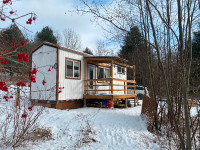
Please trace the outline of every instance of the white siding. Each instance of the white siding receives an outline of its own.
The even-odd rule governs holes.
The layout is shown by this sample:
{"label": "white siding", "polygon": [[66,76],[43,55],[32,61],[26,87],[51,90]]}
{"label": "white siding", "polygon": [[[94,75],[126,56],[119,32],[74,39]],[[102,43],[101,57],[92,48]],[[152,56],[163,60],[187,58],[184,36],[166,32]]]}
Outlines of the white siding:
{"label": "white siding", "polygon": [[[125,68],[125,73],[123,74],[119,74],[117,70],[118,66],[119,65],[114,64],[113,69],[113,78],[121,79],[126,80],[127,68]],[[114,91],[113,93],[117,95],[124,95],[124,91]],[[124,82],[120,81],[116,81],[114,80],[113,84],[119,84],[124,85]],[[114,89],[124,89],[124,86],[114,86],[113,90]]]}
{"label": "white siding", "polygon": [[[59,100],[64,100],[77,99],[81,99],[83,98],[84,90],[84,68],[83,55],[76,53],[71,52],[64,50],[59,50],[59,87],[64,87],[64,88],[61,93],[59,93],[58,101]],[[66,58],[69,58],[79,60],[81,61],[81,78],[80,80],[76,79],[65,79],[65,73],[66,69],[65,62]]]}
{"label": "white siding", "polygon": [[[32,83],[31,92],[31,99],[44,100],[56,100],[56,69],[52,68],[54,69],[51,68],[51,71],[48,72],[48,68],[49,70],[50,66],[54,66],[55,63],[57,63],[57,48],[56,48],[49,46],[44,45],[32,54],[32,68],[36,67],[38,71],[36,75],[36,83]],[[46,84],[44,86],[42,83],[44,79],[46,82]],[[46,91],[50,89],[53,89],[50,91]],[[38,92],[35,92],[36,91]]]}

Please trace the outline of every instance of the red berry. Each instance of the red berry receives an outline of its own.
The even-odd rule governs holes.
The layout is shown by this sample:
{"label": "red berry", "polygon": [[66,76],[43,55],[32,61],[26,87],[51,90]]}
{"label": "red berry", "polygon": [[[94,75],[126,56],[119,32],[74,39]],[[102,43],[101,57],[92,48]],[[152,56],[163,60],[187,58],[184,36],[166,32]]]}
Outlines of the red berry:
{"label": "red berry", "polygon": [[27,114],[22,114],[21,118],[27,118]]}
{"label": "red berry", "polygon": [[24,46],[25,46],[25,42],[23,41],[21,41],[21,45]]}
{"label": "red berry", "polygon": [[32,74],[36,74],[37,73],[37,69],[35,68],[34,68],[31,73]]}
{"label": "red berry", "polygon": [[9,12],[11,15],[15,13],[12,11]]}
{"label": "red berry", "polygon": [[44,86],[46,83],[46,81],[44,79],[42,83]]}
{"label": "red berry", "polygon": [[32,111],[32,107],[28,107],[28,110],[31,111]]}

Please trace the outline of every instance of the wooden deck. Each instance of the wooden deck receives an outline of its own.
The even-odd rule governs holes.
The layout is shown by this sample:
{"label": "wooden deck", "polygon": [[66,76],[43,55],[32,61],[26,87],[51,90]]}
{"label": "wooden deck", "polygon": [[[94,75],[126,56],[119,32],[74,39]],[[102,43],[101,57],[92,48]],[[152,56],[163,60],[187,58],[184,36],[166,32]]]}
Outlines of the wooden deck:
{"label": "wooden deck", "polygon": [[[114,105],[114,101],[116,101],[120,99],[125,99],[125,104],[127,107],[127,99],[130,98],[134,98],[135,102],[139,104],[135,93],[136,89],[135,74],[135,66],[133,66],[127,65],[127,61],[124,60],[116,57],[85,57],[84,60],[84,106],[86,106],[86,99],[98,99],[111,100],[111,104],[113,108]],[[110,70],[110,77],[108,78],[100,78],[88,79],[87,64],[91,64],[98,65],[103,65],[109,68]],[[114,73],[113,70],[114,68],[114,64],[117,65],[133,69],[133,80],[127,80],[127,73],[126,76],[126,80],[122,79],[116,78],[113,77]],[[133,87],[133,89],[128,89],[128,87]],[[131,93],[129,92],[127,91],[131,91]]]}
{"label": "wooden deck", "polygon": [[137,96],[133,95],[112,95],[106,94],[108,95],[84,95],[84,98],[89,99],[110,99],[108,100],[113,99],[114,101],[118,99],[130,98],[134,98]]}

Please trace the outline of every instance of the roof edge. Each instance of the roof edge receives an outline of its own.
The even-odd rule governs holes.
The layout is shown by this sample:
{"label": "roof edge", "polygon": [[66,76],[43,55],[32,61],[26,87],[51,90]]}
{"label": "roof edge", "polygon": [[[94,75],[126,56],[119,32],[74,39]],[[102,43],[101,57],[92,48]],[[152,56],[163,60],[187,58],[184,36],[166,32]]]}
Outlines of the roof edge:
{"label": "roof edge", "polygon": [[44,41],[45,42],[43,42],[36,47],[36,48],[31,51],[31,53],[33,53],[38,50],[41,46],[46,45],[60,49],[66,50],[77,53],[84,55],[90,56],[94,56],[86,53],[80,52],[79,51],[70,49],[60,46],[59,45]]}

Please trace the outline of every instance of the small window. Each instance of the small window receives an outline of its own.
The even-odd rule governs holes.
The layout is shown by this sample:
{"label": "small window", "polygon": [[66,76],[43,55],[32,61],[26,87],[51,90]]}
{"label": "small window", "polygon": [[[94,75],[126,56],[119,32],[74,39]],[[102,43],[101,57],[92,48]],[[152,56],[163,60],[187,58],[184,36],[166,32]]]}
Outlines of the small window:
{"label": "small window", "polygon": [[104,78],[104,68],[98,67],[98,79]]}
{"label": "small window", "polygon": [[118,67],[118,73],[121,73],[122,72],[122,68],[120,67]]}
{"label": "small window", "polygon": [[80,76],[80,62],[75,62],[74,60],[74,76],[75,78],[79,78]]}
{"label": "small window", "polygon": [[110,69],[109,68],[105,68],[105,78],[110,78]]}
{"label": "small window", "polygon": [[125,68],[123,66],[122,71],[123,75],[125,72]]}
{"label": "small window", "polygon": [[78,61],[74,60],[66,59],[66,78],[73,78],[80,79],[80,61],[76,60]]}
{"label": "small window", "polygon": [[67,73],[67,77],[73,77],[73,61],[67,60],[67,71],[66,69]]}
{"label": "small window", "polygon": [[120,73],[124,74],[125,72],[125,68],[123,67],[118,66],[118,73],[119,73],[122,74]]}

